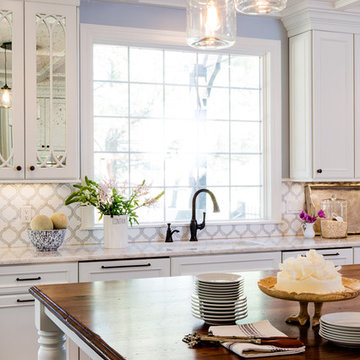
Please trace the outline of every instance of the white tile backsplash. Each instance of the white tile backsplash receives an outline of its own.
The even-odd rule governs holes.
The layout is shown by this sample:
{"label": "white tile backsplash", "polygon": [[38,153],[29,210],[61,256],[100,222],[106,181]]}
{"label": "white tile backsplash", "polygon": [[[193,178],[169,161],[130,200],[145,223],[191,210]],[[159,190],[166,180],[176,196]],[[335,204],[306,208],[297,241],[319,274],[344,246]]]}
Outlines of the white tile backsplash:
{"label": "white tile backsplash", "polygon": [[[102,242],[103,230],[81,230],[81,220],[80,207],[76,205],[65,206],[64,201],[73,191],[71,184],[0,184],[0,247],[8,247],[31,246],[26,232],[28,225],[21,222],[20,211],[21,206],[31,206],[33,215],[40,214],[50,215],[54,212],[59,211],[65,213],[69,219],[69,225],[65,243],[67,245],[96,244]],[[295,207],[302,209],[304,205],[304,183],[282,182],[282,214],[283,224],[235,224],[213,225],[208,223],[205,229],[198,232],[198,239],[215,239],[270,236],[297,235],[301,233],[299,215],[293,211]],[[166,225],[154,227],[135,227],[129,230],[129,242],[143,242],[164,241]],[[187,240],[189,236],[188,226],[179,226],[180,233],[174,235],[175,240]]]}

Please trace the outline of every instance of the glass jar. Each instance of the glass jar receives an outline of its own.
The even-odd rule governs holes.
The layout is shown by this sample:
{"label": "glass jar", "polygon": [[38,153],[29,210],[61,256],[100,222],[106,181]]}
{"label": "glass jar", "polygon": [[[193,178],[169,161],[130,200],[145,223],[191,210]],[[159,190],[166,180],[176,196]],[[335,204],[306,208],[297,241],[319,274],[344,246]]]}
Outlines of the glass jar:
{"label": "glass jar", "polygon": [[234,0],[187,0],[187,41],[188,45],[200,49],[220,49],[232,46],[235,42],[236,32],[236,13]]}
{"label": "glass jar", "polygon": [[343,238],[347,236],[347,201],[343,199],[338,199],[334,196],[329,199],[325,199],[321,201],[321,208],[325,214],[325,219],[321,219],[321,233],[322,237],[327,238]]}

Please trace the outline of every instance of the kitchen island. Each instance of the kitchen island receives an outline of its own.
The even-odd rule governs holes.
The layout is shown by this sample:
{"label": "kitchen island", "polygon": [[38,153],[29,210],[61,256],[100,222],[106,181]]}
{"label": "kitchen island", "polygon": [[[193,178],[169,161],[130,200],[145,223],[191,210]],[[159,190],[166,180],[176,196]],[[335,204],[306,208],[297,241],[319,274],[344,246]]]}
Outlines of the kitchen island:
{"label": "kitchen island", "polygon": [[[40,332],[40,347],[39,360],[64,359],[63,331],[71,338],[93,359],[179,360],[204,359],[234,360],[239,358],[221,346],[205,345],[196,349],[190,349],[182,341],[183,335],[198,331],[206,334],[208,326],[201,321],[192,317],[191,313],[190,298],[192,291],[193,278],[189,276],[182,277],[124,280],[115,281],[37,286],[31,288],[30,293],[36,298],[36,325]],[[274,271],[254,272],[242,272],[245,279],[245,290],[248,300],[249,316],[241,322],[252,322],[268,319],[276,327],[288,335],[298,337],[306,344],[307,348],[304,354],[280,357],[284,359],[316,359],[321,360],[360,359],[359,349],[342,348],[324,340],[319,336],[317,331],[308,326],[287,325],[284,321],[285,317],[298,311],[298,303],[271,298],[261,292],[257,287],[257,281],[266,276],[275,275]],[[360,311],[360,297],[351,300],[324,304],[323,313],[346,311]],[[360,265],[352,265],[341,268],[343,276],[360,279]]]}

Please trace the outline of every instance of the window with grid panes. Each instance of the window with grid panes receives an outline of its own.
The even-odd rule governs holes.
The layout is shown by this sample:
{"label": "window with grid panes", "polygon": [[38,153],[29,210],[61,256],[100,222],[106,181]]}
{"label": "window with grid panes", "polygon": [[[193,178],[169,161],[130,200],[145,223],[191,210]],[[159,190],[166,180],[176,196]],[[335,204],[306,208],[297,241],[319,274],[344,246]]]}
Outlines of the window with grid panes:
{"label": "window with grid panes", "polygon": [[191,200],[194,192],[200,188],[208,188],[216,195],[221,211],[213,214],[211,199],[203,193],[198,197],[197,208],[199,214],[206,210],[209,220],[233,220],[262,219],[264,215],[264,166],[263,145],[264,141],[263,90],[263,56],[245,55],[228,52],[197,52],[193,49],[177,50],[162,48],[104,44],[93,44],[93,176],[97,182],[105,178],[115,178],[118,183],[126,183],[131,188],[144,180],[152,186],[153,195],[165,190],[165,194],[154,208],[139,210],[140,223],[174,221],[187,222],[191,216]]}

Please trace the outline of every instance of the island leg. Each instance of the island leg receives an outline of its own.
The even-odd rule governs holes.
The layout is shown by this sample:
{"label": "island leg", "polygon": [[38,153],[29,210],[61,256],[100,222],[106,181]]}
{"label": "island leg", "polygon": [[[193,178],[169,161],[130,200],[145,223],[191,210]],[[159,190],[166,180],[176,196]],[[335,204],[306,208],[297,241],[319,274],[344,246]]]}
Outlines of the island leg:
{"label": "island leg", "polygon": [[320,320],[322,308],[323,303],[321,302],[316,302],[314,303],[314,307],[315,309],[314,314],[312,322],[312,327],[314,327],[319,326],[320,322]]}
{"label": "island leg", "polygon": [[66,350],[64,344],[66,340],[64,333],[49,319],[45,313],[43,305],[37,300],[35,300],[35,324],[38,331],[39,338],[38,342],[40,345],[38,353],[38,360],[66,360]]}
{"label": "island leg", "polygon": [[304,325],[309,321],[310,317],[308,313],[308,302],[299,301],[300,306],[300,310],[298,315],[294,315],[287,318],[286,321],[288,323],[294,323],[302,325]]}

